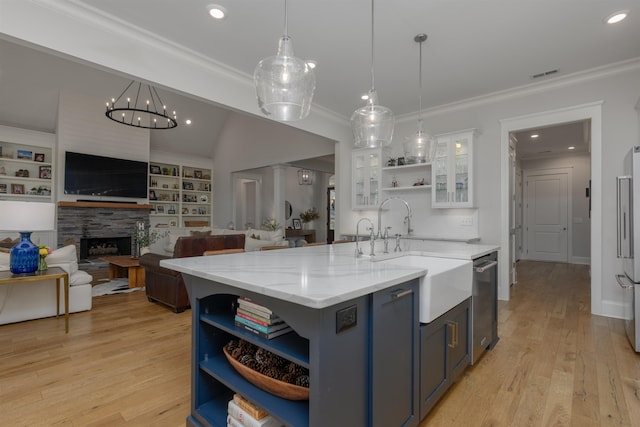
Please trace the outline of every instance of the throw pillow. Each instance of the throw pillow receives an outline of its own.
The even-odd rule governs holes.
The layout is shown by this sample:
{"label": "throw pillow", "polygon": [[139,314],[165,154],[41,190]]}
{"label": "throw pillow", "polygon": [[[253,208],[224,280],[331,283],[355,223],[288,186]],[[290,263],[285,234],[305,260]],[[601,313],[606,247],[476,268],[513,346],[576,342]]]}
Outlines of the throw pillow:
{"label": "throw pillow", "polygon": [[10,270],[10,254],[8,253],[0,252],[0,271]]}
{"label": "throw pillow", "polygon": [[66,266],[67,264],[69,269],[68,271],[69,275],[73,275],[74,273],[78,271],[78,265],[77,258],[76,249],[75,245],[68,245],[61,248],[54,250],[46,257],[46,261],[48,266],[59,266],[66,270]]}
{"label": "throw pillow", "polygon": [[246,237],[251,237],[255,235],[256,240],[258,238],[262,240],[283,240],[284,236],[284,233],[282,229],[277,230],[273,231],[263,230],[249,228],[246,233]]}

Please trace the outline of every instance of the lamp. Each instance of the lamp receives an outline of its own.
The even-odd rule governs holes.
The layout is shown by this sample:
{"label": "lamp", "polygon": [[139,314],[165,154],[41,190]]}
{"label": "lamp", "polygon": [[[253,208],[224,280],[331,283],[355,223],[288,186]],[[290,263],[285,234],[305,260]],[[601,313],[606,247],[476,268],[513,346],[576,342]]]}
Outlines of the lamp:
{"label": "lamp", "polygon": [[259,109],[267,116],[280,121],[294,121],[303,119],[309,115],[315,84],[315,76],[313,71],[305,61],[294,57],[291,39],[288,35],[287,20],[287,4],[285,0],[285,14],[284,35],[279,39],[277,55],[260,60],[254,72],[254,79]]}
{"label": "lamp", "polygon": [[36,271],[38,267],[39,255],[39,248],[30,240],[30,236],[33,231],[54,230],[55,204],[51,203],[16,201],[10,201],[2,200],[0,203],[0,230],[7,231],[18,231],[21,237],[19,242],[10,250],[10,271],[15,274],[24,273],[30,273]]}
{"label": "lamp", "polygon": [[296,173],[298,173],[298,177],[299,185],[312,185],[313,183],[313,178],[312,173],[310,170],[306,169],[301,169]]}
{"label": "lamp", "polygon": [[404,144],[404,151],[405,159],[408,164],[430,162],[433,157],[435,146],[434,138],[429,133],[424,131],[423,127],[422,110],[422,43],[427,40],[427,34],[419,34],[414,37],[414,41],[418,43],[420,48],[419,61],[419,118],[416,133],[406,138]]}
{"label": "lamp", "polygon": [[368,94],[366,105],[358,109],[352,114],[351,119],[352,130],[354,135],[354,146],[357,148],[375,148],[390,145],[392,140],[394,124],[394,117],[392,111],[388,108],[378,105],[377,93],[375,89],[374,70],[374,0],[372,0],[371,5],[371,88]]}
{"label": "lamp", "polygon": [[[177,127],[177,118],[175,110],[171,115],[167,114],[167,109],[165,104],[161,100],[155,87],[138,82],[137,87],[133,79],[118,98],[112,98],[111,101],[106,103],[106,116],[115,122],[134,127],[150,129],[169,129]],[[146,98],[146,103],[142,99]]]}

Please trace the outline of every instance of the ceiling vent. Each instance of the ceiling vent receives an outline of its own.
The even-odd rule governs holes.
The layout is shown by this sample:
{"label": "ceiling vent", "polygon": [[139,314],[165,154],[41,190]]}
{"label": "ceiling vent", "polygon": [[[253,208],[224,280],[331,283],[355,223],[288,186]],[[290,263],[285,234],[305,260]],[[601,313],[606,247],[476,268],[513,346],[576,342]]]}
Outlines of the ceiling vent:
{"label": "ceiling vent", "polygon": [[554,74],[558,73],[559,70],[558,69],[555,69],[551,70],[540,73],[535,74],[531,76],[532,79],[536,79],[549,76]]}

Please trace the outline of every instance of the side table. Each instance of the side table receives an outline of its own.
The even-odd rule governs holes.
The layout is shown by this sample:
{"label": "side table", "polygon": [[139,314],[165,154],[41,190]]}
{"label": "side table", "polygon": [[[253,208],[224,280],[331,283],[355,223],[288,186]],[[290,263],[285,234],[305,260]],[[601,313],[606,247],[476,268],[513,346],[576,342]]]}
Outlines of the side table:
{"label": "side table", "polygon": [[15,274],[9,271],[0,271],[0,285],[15,283],[29,282],[53,279],[56,286],[56,317],[59,317],[60,293],[60,284],[64,284],[65,329],[65,333],[69,333],[69,275],[61,267],[51,267],[46,270],[27,273]]}

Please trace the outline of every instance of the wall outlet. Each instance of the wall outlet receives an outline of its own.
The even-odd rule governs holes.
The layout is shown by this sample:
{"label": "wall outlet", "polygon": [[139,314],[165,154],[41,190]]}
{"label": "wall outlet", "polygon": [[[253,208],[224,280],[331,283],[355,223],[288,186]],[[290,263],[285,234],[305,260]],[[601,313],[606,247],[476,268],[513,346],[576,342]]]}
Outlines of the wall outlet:
{"label": "wall outlet", "polygon": [[472,226],[473,224],[473,217],[471,216],[466,216],[468,217],[463,217],[460,222],[460,225],[465,226]]}
{"label": "wall outlet", "polygon": [[357,325],[357,305],[352,305],[336,312],[336,333],[339,333]]}

